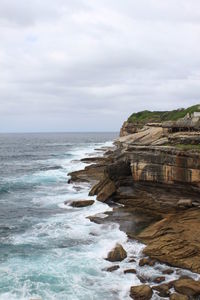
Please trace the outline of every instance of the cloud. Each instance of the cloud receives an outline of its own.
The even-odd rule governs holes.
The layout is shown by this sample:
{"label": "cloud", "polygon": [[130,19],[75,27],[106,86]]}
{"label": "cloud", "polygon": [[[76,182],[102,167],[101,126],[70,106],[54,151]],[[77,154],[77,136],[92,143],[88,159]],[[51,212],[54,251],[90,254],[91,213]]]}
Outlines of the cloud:
{"label": "cloud", "polygon": [[17,1],[9,0],[0,0],[0,9],[0,131],[44,131],[119,130],[121,124],[132,112],[144,109],[169,109],[187,106],[200,102],[200,61],[199,57],[200,47],[200,3],[196,0],[187,1],[183,0],[172,1],[148,0],[101,0],[56,0],[21,0]]}

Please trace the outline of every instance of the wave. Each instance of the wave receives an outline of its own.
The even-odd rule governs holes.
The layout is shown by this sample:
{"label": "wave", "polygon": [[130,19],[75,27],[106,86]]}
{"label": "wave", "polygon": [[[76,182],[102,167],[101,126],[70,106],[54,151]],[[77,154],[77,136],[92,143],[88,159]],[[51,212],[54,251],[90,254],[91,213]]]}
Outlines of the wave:
{"label": "wave", "polygon": [[57,166],[53,167],[54,166],[50,167],[45,170],[31,174],[32,175],[25,175],[18,178],[8,178],[7,181],[3,181],[0,185],[0,194],[11,193],[9,192],[24,190],[29,190],[37,186],[54,184],[60,182],[67,182],[67,174],[66,174],[61,166]]}

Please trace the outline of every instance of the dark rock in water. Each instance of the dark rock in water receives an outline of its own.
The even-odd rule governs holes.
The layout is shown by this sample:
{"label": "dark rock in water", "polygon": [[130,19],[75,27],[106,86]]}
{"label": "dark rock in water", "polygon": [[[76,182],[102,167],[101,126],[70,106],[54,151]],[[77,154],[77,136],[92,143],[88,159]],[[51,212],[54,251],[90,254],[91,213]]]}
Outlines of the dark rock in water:
{"label": "dark rock in water", "polygon": [[104,157],[87,157],[89,158],[84,158],[80,160],[81,162],[88,163],[94,163],[105,162],[106,158]]}
{"label": "dark rock in water", "polygon": [[156,260],[155,259],[147,258],[142,258],[139,262],[139,266],[146,266],[144,265],[154,266],[156,262]]}
{"label": "dark rock in water", "polygon": [[[70,203],[70,206],[78,208],[86,207],[87,206],[92,206],[90,205],[94,204],[95,201],[93,200],[76,200],[78,201],[74,201]],[[66,205],[68,202],[65,202]]]}
{"label": "dark rock in water", "polygon": [[107,260],[112,261],[110,262],[120,261],[124,260],[127,256],[127,254],[123,247],[121,246],[123,245],[117,244],[116,244],[115,248],[112,249],[108,254]]}
{"label": "dark rock in water", "polygon": [[134,269],[126,269],[128,270],[124,270],[124,274],[130,274],[128,273],[136,274],[136,270]]}
{"label": "dark rock in water", "polygon": [[94,215],[95,216],[89,216],[87,217],[90,221],[95,223],[98,224],[104,224],[105,222],[105,218],[102,218],[98,216]]}
{"label": "dark rock in water", "polygon": [[134,299],[135,300],[148,300],[152,298],[153,293],[151,287],[147,285],[141,285],[139,286],[132,286],[130,290],[130,297]]}
{"label": "dark rock in water", "polygon": [[162,272],[162,273],[166,275],[169,275],[173,273],[174,271],[170,269],[167,269]]}
{"label": "dark rock in water", "polygon": [[157,277],[152,281],[156,283],[160,283],[164,281],[165,281],[165,277],[163,276],[159,276],[161,277]]}
{"label": "dark rock in water", "polygon": [[175,281],[174,283],[174,287],[175,291],[181,294],[183,294],[191,297],[195,297],[200,296],[200,281],[196,281],[192,279],[188,278],[184,279],[180,279]]}
{"label": "dark rock in water", "polygon": [[119,265],[115,265],[115,266],[110,267],[106,269],[105,270],[105,271],[110,272],[111,272],[115,271],[120,268]]}
{"label": "dark rock in water", "polygon": [[138,275],[137,273],[137,276],[141,283],[145,283],[149,280],[143,275]]}
{"label": "dark rock in water", "polygon": [[159,293],[157,294],[161,297],[169,297],[170,293],[169,291],[170,287],[169,288],[168,284],[162,284],[158,286],[153,286],[152,289],[158,291]]}
{"label": "dark rock in water", "polygon": [[129,261],[130,263],[135,262],[137,261],[133,258],[132,257]]}
{"label": "dark rock in water", "polygon": [[170,300],[189,300],[189,297],[185,295],[174,293],[170,295]]}

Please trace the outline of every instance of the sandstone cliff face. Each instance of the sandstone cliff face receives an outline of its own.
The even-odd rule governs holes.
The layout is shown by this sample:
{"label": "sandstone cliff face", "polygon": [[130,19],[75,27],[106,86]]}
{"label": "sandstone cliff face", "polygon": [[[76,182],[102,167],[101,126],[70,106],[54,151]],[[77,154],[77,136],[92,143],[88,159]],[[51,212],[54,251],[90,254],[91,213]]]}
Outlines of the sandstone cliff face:
{"label": "sandstone cliff face", "polygon": [[199,154],[193,154],[189,155],[183,152],[170,149],[161,148],[155,147],[149,147],[147,152],[147,148],[134,147],[133,146],[131,150],[127,150],[126,155],[130,162],[131,169],[132,175],[134,181],[145,181],[162,183],[169,184],[173,184],[177,183],[184,184],[189,184],[195,187],[200,188],[200,158]]}
{"label": "sandstone cliff face", "polygon": [[[173,146],[164,146],[167,144],[168,140],[173,138],[173,134],[169,135],[168,137],[164,136],[162,127],[146,127],[134,134],[122,137],[115,143],[117,144],[124,156],[124,160],[129,161],[133,180],[135,182],[139,181],[144,182],[151,182],[169,184],[188,184],[191,188],[193,187],[200,188],[200,152],[186,151],[180,150]],[[176,133],[176,139],[178,139],[178,135]]]}

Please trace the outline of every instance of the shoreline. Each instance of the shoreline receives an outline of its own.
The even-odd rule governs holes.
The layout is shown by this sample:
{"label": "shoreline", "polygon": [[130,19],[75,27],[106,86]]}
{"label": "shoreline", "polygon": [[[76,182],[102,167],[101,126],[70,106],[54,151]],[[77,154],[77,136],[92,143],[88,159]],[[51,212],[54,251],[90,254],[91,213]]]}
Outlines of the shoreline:
{"label": "shoreline", "polygon": [[[159,276],[153,278],[137,275],[141,285],[147,285],[151,287],[153,298],[165,296],[169,298],[172,282],[180,280],[184,277],[199,280],[200,278],[198,273],[191,272],[179,264],[170,263],[164,260],[155,258],[151,253],[145,252],[145,244],[148,245],[148,239],[145,235],[145,228],[148,234],[148,229],[162,222],[164,215],[162,211],[156,212],[154,208],[153,210],[141,211],[141,207],[134,208],[127,205],[126,201],[117,201],[119,200],[116,196],[116,191],[112,192],[112,184],[110,184],[109,179],[105,176],[106,170],[115,162],[115,155],[120,156],[120,150],[115,146],[111,149],[110,147],[102,150],[104,153],[102,159],[91,157],[93,158],[82,159],[82,162],[86,162],[86,166],[84,170],[77,171],[70,174],[71,178],[70,182],[79,182],[86,180],[92,184],[92,188],[89,193],[89,197],[97,194],[97,200],[104,201],[112,208],[112,211],[104,212],[103,214],[103,218],[98,215],[96,216],[89,216],[90,221],[100,224],[112,222],[119,224],[121,230],[126,233],[128,241],[130,239],[141,242],[144,246],[143,257],[130,259],[130,269],[127,269],[127,273],[139,273],[132,267],[133,259],[137,264],[136,270],[138,268],[145,270],[145,269],[160,268],[162,272]],[[120,166],[120,172],[125,172],[126,179],[130,180],[130,174],[127,173],[127,170],[123,170],[124,166]],[[115,272],[119,266],[114,264],[109,271]],[[131,187],[128,185],[125,189],[126,191]],[[149,212],[153,213],[153,217],[149,216]],[[165,286],[165,292],[160,290]],[[136,228],[133,235],[133,227]],[[115,173],[119,171],[115,168]],[[140,191],[140,186],[136,188]],[[171,273],[171,276],[166,273]],[[135,222],[134,218],[138,220]],[[163,188],[163,186],[157,188]],[[149,188],[147,184],[147,189]]]}

